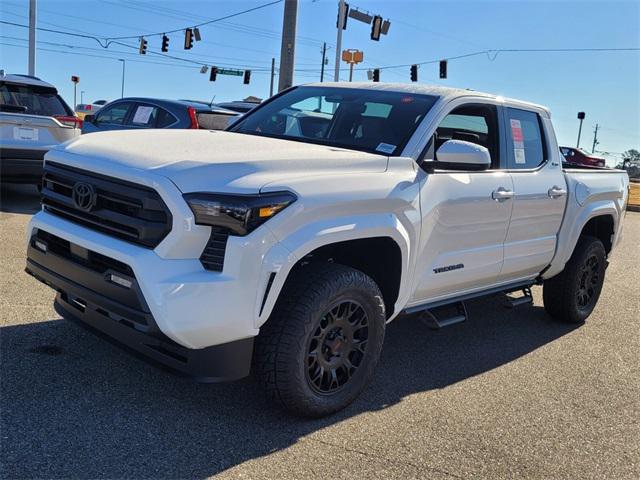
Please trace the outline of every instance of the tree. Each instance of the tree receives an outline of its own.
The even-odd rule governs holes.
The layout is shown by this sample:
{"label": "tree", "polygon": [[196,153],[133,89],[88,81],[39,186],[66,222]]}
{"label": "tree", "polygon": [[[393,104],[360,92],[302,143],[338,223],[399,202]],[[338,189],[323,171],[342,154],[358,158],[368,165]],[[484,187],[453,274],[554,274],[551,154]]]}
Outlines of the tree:
{"label": "tree", "polygon": [[623,160],[620,164],[615,167],[618,168],[623,168],[627,170],[627,172],[631,178],[640,177],[640,151],[634,149],[630,149],[622,153]]}
{"label": "tree", "polygon": [[623,153],[623,159],[629,159],[631,163],[636,164],[640,164],[640,151],[639,151],[635,149],[630,149],[624,152]]}

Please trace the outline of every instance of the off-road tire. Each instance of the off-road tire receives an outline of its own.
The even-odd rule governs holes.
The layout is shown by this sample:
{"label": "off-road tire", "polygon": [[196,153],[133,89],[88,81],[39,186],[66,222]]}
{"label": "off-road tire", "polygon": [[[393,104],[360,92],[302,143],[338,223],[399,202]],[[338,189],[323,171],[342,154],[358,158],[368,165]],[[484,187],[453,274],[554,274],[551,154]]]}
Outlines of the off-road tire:
{"label": "off-road tire", "polygon": [[[582,323],[589,317],[596,305],[603,286],[606,266],[606,252],[601,240],[591,236],[581,236],[570,259],[562,272],[550,279],[545,281],[543,287],[543,297],[545,310],[556,320],[571,323]],[[586,269],[591,270],[595,276],[585,273]],[[586,264],[591,261],[591,265]]]}
{"label": "off-road tire", "polygon": [[[287,282],[268,321],[264,324],[257,339],[254,354],[254,373],[264,387],[271,398],[293,413],[308,417],[322,417],[343,409],[355,399],[371,380],[380,355],[384,338],[386,318],[382,294],[374,281],[361,271],[334,263],[321,263],[304,266],[294,272]],[[317,337],[321,322],[326,324],[333,307],[351,302],[360,306],[359,315],[364,311],[368,325],[366,345],[362,354],[353,351],[348,355],[357,354],[361,362],[352,375],[344,375],[345,383],[334,393],[318,392],[308,372],[312,361],[308,358],[310,341],[318,344]]]}

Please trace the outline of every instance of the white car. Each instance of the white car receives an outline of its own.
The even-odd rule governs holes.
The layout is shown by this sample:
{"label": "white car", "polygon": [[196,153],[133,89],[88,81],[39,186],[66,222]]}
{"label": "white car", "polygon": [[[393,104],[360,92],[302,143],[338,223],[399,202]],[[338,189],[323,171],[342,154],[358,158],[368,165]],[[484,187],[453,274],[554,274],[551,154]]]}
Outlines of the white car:
{"label": "white car", "polygon": [[521,292],[511,305],[531,303],[530,287],[542,284],[545,309],[557,320],[582,323],[593,311],[603,284],[607,259],[619,240],[628,190],[627,173],[615,169],[564,169],[547,108],[466,90],[395,84],[324,83],[297,87],[260,105],[226,131],[115,131],[84,136],[51,151],[46,158],[42,209],[29,223],[27,272],[59,291],[54,306],[62,316],[82,322],[149,357],[204,381],[237,379],[254,371],[272,397],[297,414],[317,417],[335,412],[352,402],[372,378],[382,347],[386,324],[402,314],[420,312],[437,328],[467,319],[464,300],[489,294]]}

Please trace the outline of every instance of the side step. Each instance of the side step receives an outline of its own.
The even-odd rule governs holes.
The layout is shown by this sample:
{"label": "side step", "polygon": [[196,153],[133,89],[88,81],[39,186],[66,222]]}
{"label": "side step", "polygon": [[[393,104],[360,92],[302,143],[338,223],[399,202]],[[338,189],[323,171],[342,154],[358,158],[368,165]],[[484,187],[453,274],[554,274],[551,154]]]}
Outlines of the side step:
{"label": "side step", "polygon": [[513,308],[525,305],[532,304],[533,300],[531,289],[530,287],[526,287],[521,290],[522,295],[517,297],[513,297],[508,293],[505,292],[506,299],[507,301],[506,306],[509,308]]}
{"label": "side step", "polygon": [[451,304],[450,304],[424,310],[419,318],[424,323],[430,328],[435,330],[466,321],[468,316],[465,304],[462,300]]}

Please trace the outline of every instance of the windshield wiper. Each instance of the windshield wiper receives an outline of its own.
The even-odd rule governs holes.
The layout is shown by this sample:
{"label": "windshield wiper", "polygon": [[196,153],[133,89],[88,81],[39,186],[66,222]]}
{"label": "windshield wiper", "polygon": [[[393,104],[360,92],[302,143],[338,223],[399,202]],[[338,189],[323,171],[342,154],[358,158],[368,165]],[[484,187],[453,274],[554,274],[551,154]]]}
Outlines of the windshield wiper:
{"label": "windshield wiper", "polygon": [[23,106],[7,104],[0,104],[0,111],[11,112],[17,113],[18,112],[22,113],[27,111],[27,107]]}

